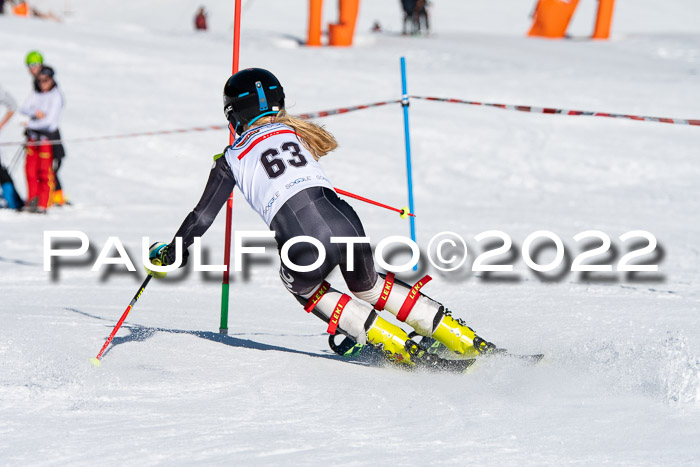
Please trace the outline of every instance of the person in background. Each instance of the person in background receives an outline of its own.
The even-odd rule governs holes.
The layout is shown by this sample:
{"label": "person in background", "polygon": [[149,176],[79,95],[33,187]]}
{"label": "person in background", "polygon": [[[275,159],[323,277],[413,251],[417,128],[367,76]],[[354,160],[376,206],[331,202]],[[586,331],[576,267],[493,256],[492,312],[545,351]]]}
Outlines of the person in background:
{"label": "person in background", "polygon": [[198,30],[207,30],[207,17],[206,19],[207,14],[204,7],[202,5],[198,10],[196,15],[195,18],[195,29]]}
{"label": "person in background", "polygon": [[57,130],[60,116],[63,106],[63,98],[54,79],[54,71],[51,67],[43,66],[39,72],[36,81],[40,91],[34,90],[20,108],[19,112],[30,117],[26,131],[27,141],[26,172],[28,188],[27,202],[23,210],[38,213],[45,213],[50,201],[51,193],[54,187],[53,158],[54,148],[48,143]]}
{"label": "person in background", "polygon": [[408,25],[411,24],[411,33],[415,32],[415,29],[413,19],[413,12],[416,4],[416,0],[401,0],[402,8],[404,13],[403,22],[403,27],[402,34],[407,36],[408,32]]}
{"label": "person in background", "polygon": [[[4,200],[3,204],[12,209],[19,209],[23,206],[23,202],[17,193],[9,173],[0,161],[0,192],[1,194],[0,201]],[[13,115],[16,109],[16,103],[12,96],[3,89],[0,84],[0,107],[4,106],[7,110],[4,116],[0,122],[0,131]]]}
{"label": "person in background", "polygon": [[5,0],[0,0],[0,14],[4,14],[4,6]]}
{"label": "person in background", "polygon": [[411,27],[410,33],[415,35],[421,33],[422,23],[426,34],[429,34],[429,24],[427,8],[430,3],[426,0],[401,0],[402,7],[404,13],[402,34],[405,35],[409,34],[408,29],[409,23]]}
{"label": "person in background", "polygon": [[430,30],[429,25],[429,21],[427,7],[429,6],[429,2],[426,0],[417,0],[414,8],[413,19],[417,34],[420,33],[423,28],[425,34],[429,34]]}
{"label": "person in background", "polygon": [[[52,145],[53,157],[54,189],[53,188],[51,203],[57,206],[61,206],[69,204],[63,190],[62,185],[58,176],[59,171],[66,153],[63,144],[60,142]],[[37,79],[39,73],[43,66],[43,55],[39,52],[35,50],[29,52],[26,57],[26,62],[28,69],[34,80],[33,86],[35,91],[40,92],[40,88]],[[61,141],[60,129],[58,127],[49,135],[47,135],[49,140],[56,141]]]}

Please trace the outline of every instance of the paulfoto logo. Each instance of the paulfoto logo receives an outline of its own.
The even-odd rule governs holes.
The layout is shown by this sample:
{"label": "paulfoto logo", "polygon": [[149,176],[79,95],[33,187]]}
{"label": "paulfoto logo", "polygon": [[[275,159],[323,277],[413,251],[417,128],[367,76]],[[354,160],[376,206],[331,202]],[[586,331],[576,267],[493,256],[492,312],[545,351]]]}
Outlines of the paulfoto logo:
{"label": "paulfoto logo", "polygon": [[[525,237],[519,248],[514,244],[510,235],[500,230],[488,230],[475,235],[472,240],[487,246],[473,259],[471,266],[465,265],[469,255],[468,241],[455,232],[443,231],[429,239],[427,252],[423,253],[416,242],[405,236],[390,236],[383,239],[374,247],[374,259],[377,265],[387,271],[396,273],[407,272],[416,267],[424,254],[432,267],[446,273],[469,268],[472,272],[493,273],[512,273],[519,257],[530,270],[538,274],[559,270],[587,273],[600,272],[657,272],[664,255],[654,235],[645,230],[632,230],[617,236],[620,243],[629,245],[627,252],[617,259],[619,248],[614,246],[610,236],[602,231],[588,229],[571,237],[582,248],[574,257],[557,233],[540,229]],[[299,272],[308,272],[319,268],[326,260],[326,250],[322,242],[311,236],[297,236],[285,242],[280,250],[281,261],[288,269]],[[51,272],[55,266],[53,258],[85,256],[90,248],[90,238],[82,231],[44,231],[44,248],[43,257],[44,271]],[[232,271],[239,272],[244,269],[244,255],[265,255],[270,251],[263,246],[246,246],[245,241],[275,238],[275,231],[235,231],[232,251],[233,255]],[[119,237],[108,237],[90,270],[99,273],[104,266],[121,266],[132,272],[138,271]],[[149,259],[150,237],[142,237],[140,261],[143,266],[155,272],[173,272],[182,265],[183,253],[182,238],[175,238],[176,256],[174,264],[163,266],[152,264]],[[201,238],[195,237],[191,249],[193,270],[199,272],[222,272],[226,270],[225,264],[203,264]],[[314,263],[307,265],[296,265],[290,258],[290,249],[298,243],[308,243],[317,249],[319,255]],[[345,245],[348,271],[354,271],[354,244],[371,244],[371,237],[331,237],[330,243]],[[396,248],[410,249],[410,259],[402,264],[390,264],[391,251]],[[78,246],[55,245],[54,241],[59,239],[78,242]],[[554,249],[553,258],[546,262],[540,258],[547,249]]]}

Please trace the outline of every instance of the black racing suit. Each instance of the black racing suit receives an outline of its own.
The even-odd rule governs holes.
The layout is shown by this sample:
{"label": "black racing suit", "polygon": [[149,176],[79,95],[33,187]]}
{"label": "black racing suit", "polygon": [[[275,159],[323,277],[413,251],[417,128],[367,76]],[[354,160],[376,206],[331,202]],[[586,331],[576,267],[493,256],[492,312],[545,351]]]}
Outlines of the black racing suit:
{"label": "black racing suit", "polygon": [[[309,272],[296,272],[281,264],[280,275],[287,288],[297,296],[307,296],[313,293],[336,266],[341,266],[341,271],[351,292],[363,292],[373,287],[378,277],[375,269],[370,244],[354,244],[354,271],[348,271],[347,256],[347,244],[330,243],[330,237],[361,237],[366,236],[360,219],[350,205],[339,198],[335,192],[327,188],[316,186],[306,189],[294,195],[280,208],[271,221],[270,228],[274,231],[279,251],[290,238],[303,235],[318,239],[325,246],[326,258],[321,267]],[[182,238],[185,251],[193,242],[195,237],[203,235],[212,223],[232,192],[236,182],[225,157],[219,157],[212,169],[204,191],[198,204],[186,218],[174,236]],[[295,265],[304,266],[312,264],[318,259],[319,253],[315,246],[301,241],[289,249],[289,258]],[[167,249],[168,265],[175,261],[175,239]],[[183,251],[183,266],[187,258],[187,252]]]}

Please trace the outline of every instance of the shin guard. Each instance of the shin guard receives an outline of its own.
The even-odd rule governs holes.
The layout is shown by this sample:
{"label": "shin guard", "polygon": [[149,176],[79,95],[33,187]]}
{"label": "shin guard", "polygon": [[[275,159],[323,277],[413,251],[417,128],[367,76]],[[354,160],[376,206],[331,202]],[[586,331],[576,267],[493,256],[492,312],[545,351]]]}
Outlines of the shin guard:
{"label": "shin guard", "polygon": [[490,352],[495,346],[478,337],[472,329],[465,324],[462,320],[453,318],[443,305],[420,293],[420,289],[432,279],[427,275],[412,287],[396,279],[392,273],[388,273],[383,283],[379,280],[370,291],[355,293],[357,297],[375,304],[375,309],[379,311],[385,309],[395,315],[399,321],[405,322],[415,329],[419,335],[433,338],[455,353],[466,356],[473,356]]}
{"label": "shin guard", "polygon": [[308,300],[304,310],[314,314],[329,324],[327,332],[332,335],[339,331],[351,337],[357,342],[363,344],[367,343],[367,335],[365,329],[365,325],[372,313],[373,309],[357,300],[352,300],[349,296],[331,288],[329,282],[324,282],[319,288]]}
{"label": "shin guard", "polygon": [[374,287],[368,291],[353,293],[359,298],[373,304],[377,312],[385,309],[397,317],[399,321],[405,322],[415,329],[417,333],[424,336],[431,337],[436,326],[436,319],[442,316],[444,307],[439,303],[420,293],[420,289],[431,280],[430,276],[426,276],[411,287],[400,281],[396,280],[393,273],[388,273],[384,281],[378,280]]}

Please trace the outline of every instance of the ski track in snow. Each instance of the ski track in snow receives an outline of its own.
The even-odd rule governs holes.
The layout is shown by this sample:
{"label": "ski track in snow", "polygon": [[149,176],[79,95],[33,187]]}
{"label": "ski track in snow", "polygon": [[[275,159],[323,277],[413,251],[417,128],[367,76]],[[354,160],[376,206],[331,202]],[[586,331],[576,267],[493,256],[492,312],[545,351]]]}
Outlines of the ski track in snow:
{"label": "ski track in snow", "polygon": [[[199,197],[214,155],[227,143],[225,131],[70,144],[61,177],[74,205],[39,217],[0,210],[0,465],[279,465],[437,464],[442,465],[695,465],[700,457],[700,300],[697,271],[700,195],[697,128],[619,120],[528,114],[415,100],[410,109],[418,236],[422,248],[439,231],[455,231],[466,238],[471,257],[461,272],[448,275],[426,269],[435,279],[423,291],[446,305],[484,337],[517,353],[544,352],[547,360],[534,368],[515,361],[483,361],[466,375],[403,371],[381,363],[344,360],[328,350],[325,325],[303,311],[279,282],[275,254],[254,265],[248,275],[232,275],[230,336],[218,334],[220,278],[181,271],[149,285],[96,369],[89,366],[144,277],[114,269],[92,274],[90,268],[109,236],[119,236],[137,267],[142,236],[167,241]],[[618,0],[611,42],[525,39],[531,2],[434,2],[432,38],[401,38],[398,2],[362,2],[355,48],[303,48],[307,13],[292,2],[245,0],[240,65],[267,67],[280,76],[293,114],[399,98],[399,56],[406,55],[410,94],[681,118],[700,118],[700,8],[693,1]],[[31,86],[22,60],[30,48],[40,49],[56,72],[67,103],[61,126],[65,139],[222,123],[220,88],[230,70],[232,2],[209,1],[211,32],[194,35],[190,19],[200,2],[122,1],[118,5],[75,0],[63,24],[0,16],[0,81],[21,102]],[[658,276],[595,275],[584,279],[573,273],[541,278],[526,269],[517,253],[513,277],[486,278],[469,270],[481,247],[472,237],[491,228],[508,232],[518,252],[526,235],[542,228],[557,233],[573,255],[581,250],[571,237],[590,228],[608,233],[618,251],[612,265],[628,250],[617,237],[638,228],[654,233],[663,252]],[[340,142],[340,149],[322,162],[335,186],[396,206],[406,204],[401,107],[387,106],[321,120]],[[82,230],[92,239],[89,257],[65,262],[56,273],[43,272],[43,231]],[[388,235],[408,235],[405,220],[351,200],[374,243]],[[234,229],[259,231],[265,227],[238,194],[234,198]],[[202,240],[212,262],[223,256],[224,219],[222,214]],[[594,2],[583,1],[570,30],[578,38],[590,33]],[[0,134],[2,142],[22,140],[21,118],[15,116]],[[62,12],[65,2],[36,0],[36,8]],[[388,32],[376,36],[366,31],[378,18]],[[327,2],[324,23],[337,16],[335,2]],[[21,195],[26,193],[21,170],[12,173]],[[3,148],[6,165],[16,148]],[[337,271],[329,282],[343,289]]]}

